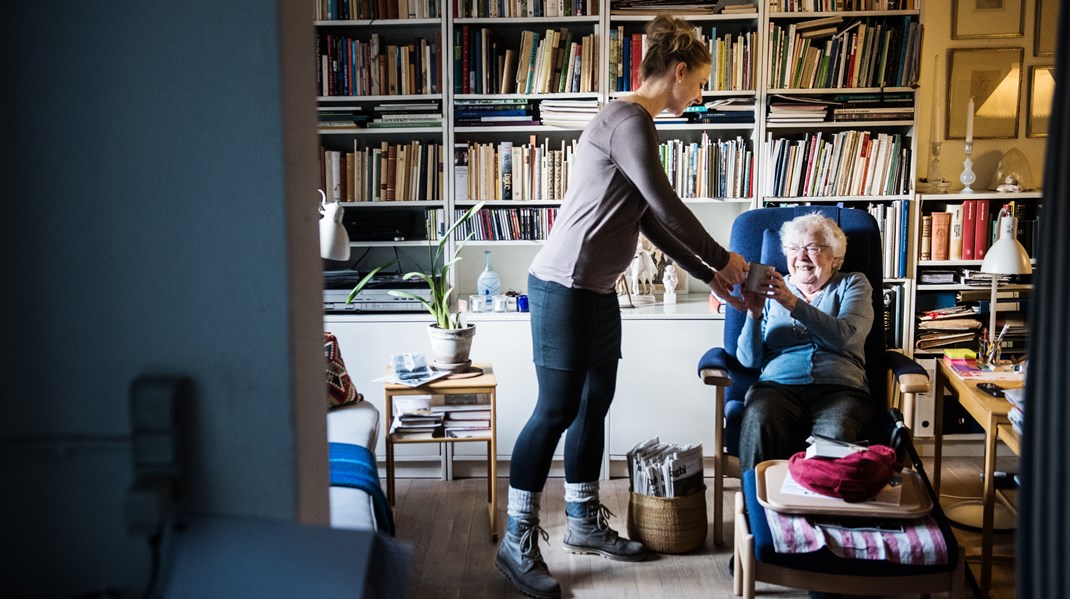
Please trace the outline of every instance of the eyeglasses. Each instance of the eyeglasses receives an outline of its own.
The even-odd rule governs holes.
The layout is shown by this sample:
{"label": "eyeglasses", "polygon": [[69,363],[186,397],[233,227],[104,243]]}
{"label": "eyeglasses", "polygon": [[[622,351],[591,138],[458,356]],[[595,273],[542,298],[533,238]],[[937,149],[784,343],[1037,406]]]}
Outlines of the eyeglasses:
{"label": "eyeglasses", "polygon": [[812,244],[807,246],[789,245],[785,245],[781,247],[786,256],[798,253],[800,250],[804,250],[810,257],[814,257],[821,253],[824,248],[827,248],[831,246],[825,245]]}

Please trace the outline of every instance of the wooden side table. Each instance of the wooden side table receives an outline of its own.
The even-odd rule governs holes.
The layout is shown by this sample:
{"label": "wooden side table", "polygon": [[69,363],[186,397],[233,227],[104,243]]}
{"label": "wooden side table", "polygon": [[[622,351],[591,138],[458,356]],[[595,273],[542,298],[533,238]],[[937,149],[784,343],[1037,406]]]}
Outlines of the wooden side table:
{"label": "wooden side table", "polygon": [[[981,382],[994,382],[1006,388],[1022,387],[1023,380],[1009,380],[1004,375],[979,374],[966,378],[942,360],[938,360],[936,383],[933,393],[936,403],[933,488],[939,493],[942,438],[943,391],[947,387],[958,397],[959,403],[984,430],[985,438],[984,443],[983,494],[980,500],[980,527],[982,535],[980,588],[987,597],[991,582],[992,550],[995,525],[995,485],[994,480],[997,440],[1006,440],[1008,436],[1000,437],[999,428],[1005,425],[1009,427],[1008,413],[1011,406],[1008,400],[991,396],[977,389],[977,384]],[[954,521],[954,506],[948,506],[944,511]],[[967,509],[969,502],[961,502]]]}
{"label": "wooden side table", "polygon": [[[386,432],[385,443],[386,451],[387,497],[391,506],[395,505],[395,492],[394,444],[427,443],[452,443],[483,442],[487,443],[487,475],[488,513],[491,537],[494,542],[498,541],[497,526],[496,485],[496,380],[491,363],[473,363],[472,367],[483,370],[481,375],[466,378],[454,377],[440,378],[419,387],[411,387],[394,383],[384,383],[386,422]],[[490,427],[488,435],[460,438],[445,437],[429,439],[396,439],[390,433],[394,419],[393,400],[395,396],[418,395],[459,395],[461,394],[485,394],[489,397]]]}

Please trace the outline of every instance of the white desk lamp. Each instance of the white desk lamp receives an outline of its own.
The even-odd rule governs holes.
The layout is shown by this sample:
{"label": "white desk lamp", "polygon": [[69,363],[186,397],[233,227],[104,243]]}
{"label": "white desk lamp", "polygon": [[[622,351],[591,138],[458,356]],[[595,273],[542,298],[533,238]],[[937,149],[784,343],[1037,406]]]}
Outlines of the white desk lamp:
{"label": "white desk lamp", "polygon": [[[1015,219],[1004,206],[1000,212],[999,225],[999,234],[997,240],[987,252],[980,268],[981,272],[991,274],[991,291],[989,311],[990,315],[988,332],[989,340],[998,344],[996,325],[996,314],[997,292],[999,281],[999,275],[1027,275],[1033,272],[1029,257],[1025,249],[1015,238]],[[997,348],[992,351],[998,361],[999,350]]]}
{"label": "white desk lamp", "polygon": [[327,259],[338,261],[348,260],[350,256],[350,240],[342,222],[344,210],[340,203],[335,201],[328,202],[323,191],[319,190],[321,197],[321,204],[319,209],[322,216],[319,222],[320,244],[321,257]]}

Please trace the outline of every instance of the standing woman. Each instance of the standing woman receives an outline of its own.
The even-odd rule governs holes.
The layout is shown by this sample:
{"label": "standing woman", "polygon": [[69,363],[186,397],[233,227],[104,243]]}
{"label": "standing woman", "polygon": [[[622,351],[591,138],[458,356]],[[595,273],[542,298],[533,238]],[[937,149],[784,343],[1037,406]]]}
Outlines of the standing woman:
{"label": "standing woman", "polygon": [[674,192],[658,158],[659,141],[652,117],[666,109],[679,116],[687,106],[701,102],[701,87],[709,78],[712,58],[691,23],[662,15],[646,26],[647,48],[640,69],[641,85],[633,95],[610,102],[591,122],[580,137],[574,172],[554,228],[530,267],[528,285],[535,367],[539,386],[538,403],[514,446],[511,462],[507,533],[496,556],[497,567],[524,593],[537,598],[560,597],[560,586],[549,572],[539,550],[539,536],[548,541],[548,535],[539,525],[540,498],[558,441],[565,431],[566,516],[565,549],[574,553],[594,553],[616,560],[637,561],[647,557],[643,544],[622,538],[608,524],[609,513],[599,500],[598,481],[604,448],[604,421],[614,394],[621,341],[620,309],[613,285],[632,260],[640,231],[689,274],[705,282],[722,297],[744,279],[745,260],[716,243]]}

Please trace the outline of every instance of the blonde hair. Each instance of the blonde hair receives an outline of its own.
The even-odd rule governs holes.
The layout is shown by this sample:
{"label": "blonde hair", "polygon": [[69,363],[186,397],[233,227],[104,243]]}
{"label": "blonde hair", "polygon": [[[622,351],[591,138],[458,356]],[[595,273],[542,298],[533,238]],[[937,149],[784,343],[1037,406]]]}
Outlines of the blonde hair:
{"label": "blonde hair", "polygon": [[645,27],[647,39],[645,53],[639,69],[640,78],[644,80],[662,75],[675,66],[676,62],[682,62],[689,68],[711,64],[712,60],[709,50],[699,37],[696,27],[686,20],[664,15],[659,15]]}

